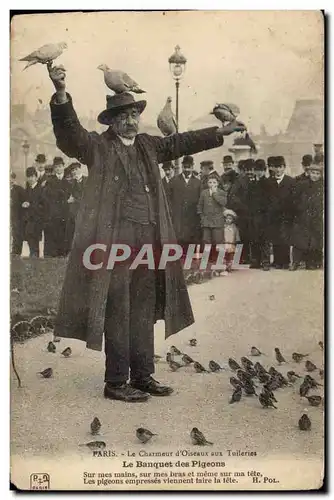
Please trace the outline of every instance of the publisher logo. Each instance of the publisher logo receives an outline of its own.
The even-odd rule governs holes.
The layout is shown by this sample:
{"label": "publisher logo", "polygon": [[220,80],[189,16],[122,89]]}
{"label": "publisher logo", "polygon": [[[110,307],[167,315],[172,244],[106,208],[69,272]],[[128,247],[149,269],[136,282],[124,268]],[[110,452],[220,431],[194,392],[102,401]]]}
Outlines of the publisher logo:
{"label": "publisher logo", "polygon": [[33,490],[49,490],[50,488],[50,478],[49,474],[45,473],[35,473],[30,475],[30,489]]}

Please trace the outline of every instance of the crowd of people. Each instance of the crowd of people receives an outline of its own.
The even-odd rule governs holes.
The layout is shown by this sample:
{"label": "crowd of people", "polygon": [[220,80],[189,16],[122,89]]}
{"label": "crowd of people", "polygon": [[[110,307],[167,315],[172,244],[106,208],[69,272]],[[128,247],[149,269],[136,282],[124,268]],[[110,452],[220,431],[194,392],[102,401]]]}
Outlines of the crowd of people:
{"label": "crowd of people", "polygon": [[[304,155],[301,162],[304,172],[294,178],[286,174],[286,162],[283,156],[270,156],[266,161],[260,158],[240,160],[237,165],[229,154],[223,158],[223,175],[219,174],[211,160],[202,161],[197,172],[193,156],[184,156],[182,160],[182,173],[175,175],[173,161],[162,163],[163,183],[177,240],[186,254],[189,244],[202,245],[211,244],[210,262],[215,262],[218,254],[217,245],[224,244],[227,271],[231,271],[237,243],[243,245],[241,263],[266,270],[271,267],[294,270],[303,267],[310,269],[321,268],[323,261],[323,177],[324,159],[322,153]],[[66,167],[62,157],[54,157],[52,165],[48,165],[44,154],[38,154],[33,166],[26,169],[26,188],[16,184],[16,175],[11,173],[11,212],[12,254],[21,256],[24,241],[28,242],[30,257],[40,257],[40,242],[44,233],[44,257],[66,257],[70,251],[74,234],[76,217],[87,178],[83,175],[81,163],[75,162]],[[273,253],[273,263],[269,260]],[[292,247],[292,260],[290,253]]]}

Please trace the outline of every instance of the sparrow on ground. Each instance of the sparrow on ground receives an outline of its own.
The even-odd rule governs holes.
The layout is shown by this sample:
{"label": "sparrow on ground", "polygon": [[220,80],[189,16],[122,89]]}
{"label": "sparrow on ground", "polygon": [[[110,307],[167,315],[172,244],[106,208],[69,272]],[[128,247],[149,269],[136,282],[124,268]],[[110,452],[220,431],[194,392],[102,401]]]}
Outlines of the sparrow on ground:
{"label": "sparrow on ground", "polygon": [[61,354],[65,357],[70,357],[72,353],[72,351],[70,347],[67,347]]}
{"label": "sparrow on ground", "polygon": [[257,374],[262,373],[266,374],[268,373],[266,369],[265,369],[261,363],[257,362],[254,364],[254,368]]}
{"label": "sparrow on ground", "polygon": [[243,388],[244,390],[246,395],[249,396],[253,395],[257,395],[257,394],[254,387],[255,386],[248,382],[246,382],[243,384]]}
{"label": "sparrow on ground", "polygon": [[204,435],[198,428],[194,427],[191,431],[190,434],[191,440],[193,445],[202,445],[200,446],[209,445],[213,445],[213,443],[206,440],[205,436]]}
{"label": "sparrow on ground", "polygon": [[306,371],[311,372],[315,371],[317,368],[315,364],[308,360],[305,363],[305,367]]}
{"label": "sparrow on ground", "polygon": [[311,429],[311,422],[307,414],[303,414],[299,420],[298,423],[299,429],[303,431],[307,431]]}
{"label": "sparrow on ground", "polygon": [[295,352],[292,355],[293,362],[294,361],[298,363],[301,362],[303,358],[309,356],[309,354],[303,354]]}
{"label": "sparrow on ground", "polygon": [[236,378],[234,377],[230,377],[230,383],[235,389],[242,388],[243,386],[242,382]]}
{"label": "sparrow on ground", "polygon": [[238,378],[243,384],[246,383],[253,385],[254,385],[254,381],[253,383],[251,376],[246,372],[240,369],[240,370],[237,371],[237,376]]}
{"label": "sparrow on ground", "polygon": [[275,355],[276,359],[279,364],[284,363],[286,362],[278,347],[276,347],[275,350]]}
{"label": "sparrow on ground", "polygon": [[322,397],[318,395],[312,395],[310,396],[305,396],[308,400],[308,401],[311,406],[315,406],[315,407],[320,405],[322,401]]}
{"label": "sparrow on ground", "polygon": [[232,403],[239,402],[241,399],[242,395],[242,391],[241,387],[239,387],[235,389],[229,402],[229,404],[234,404]]}
{"label": "sparrow on ground", "polygon": [[53,353],[57,352],[56,351],[56,347],[55,345],[51,340],[48,344],[47,348],[48,352]]}
{"label": "sparrow on ground", "polygon": [[194,361],[189,355],[185,354],[182,356],[182,360],[185,365],[188,365],[194,363]]}
{"label": "sparrow on ground", "polygon": [[324,350],[324,346],[323,341],[319,341],[318,344],[321,350],[323,351]]}
{"label": "sparrow on ground", "polygon": [[170,369],[174,372],[181,368],[182,366],[181,364],[173,360],[170,360],[168,364],[169,364]]}
{"label": "sparrow on ground", "polygon": [[103,449],[106,448],[106,443],[103,441],[93,441],[83,444],[78,445],[81,447],[87,446],[85,447],[87,447],[91,450]]}
{"label": "sparrow on ground", "polygon": [[287,377],[289,381],[289,382],[293,383],[294,382],[299,378],[303,378],[301,376],[297,374],[293,371],[288,371],[287,373]]}
{"label": "sparrow on ground", "polygon": [[40,372],[37,373],[41,375],[42,375],[43,378],[51,378],[53,374],[53,369],[51,368],[47,368]]}
{"label": "sparrow on ground", "polygon": [[259,396],[259,401],[264,408],[268,408],[271,407],[275,409],[277,409],[277,407],[273,404],[273,400],[272,400],[267,392],[261,392]]}
{"label": "sparrow on ground", "polygon": [[263,385],[265,386],[262,387],[271,392],[276,390],[280,388],[281,386],[279,382],[273,377],[265,384]]}
{"label": "sparrow on ground", "polygon": [[198,362],[194,362],[194,365],[193,365],[196,372],[199,373],[203,372],[207,372],[207,370]]}
{"label": "sparrow on ground", "polygon": [[93,435],[94,435],[98,434],[101,428],[101,423],[98,417],[94,417],[94,418],[90,425],[91,433]]}
{"label": "sparrow on ground", "polygon": [[306,397],[306,396],[310,389],[310,387],[309,383],[304,380],[299,389],[299,393],[301,397]]}
{"label": "sparrow on ground", "polygon": [[138,428],[136,431],[136,435],[139,440],[144,444],[148,442],[152,437],[158,435],[153,433],[149,430],[144,428]]}
{"label": "sparrow on ground", "polygon": [[246,367],[248,368],[245,368],[246,373],[251,377],[253,378],[257,376],[257,374],[255,370],[251,367]]}
{"label": "sparrow on ground", "polygon": [[193,338],[189,340],[189,345],[193,347],[195,347],[197,344],[197,340],[194,338]]}
{"label": "sparrow on ground", "polygon": [[228,360],[228,364],[231,369],[231,370],[236,371],[241,369],[241,367],[233,358],[229,358]]}
{"label": "sparrow on ground", "polygon": [[253,346],[251,348],[251,353],[250,351],[251,356],[259,356],[265,354],[261,352],[257,347]]}
{"label": "sparrow on ground", "polygon": [[323,385],[319,383],[313,378],[309,375],[307,375],[304,377],[304,381],[308,383],[311,388],[320,386],[322,387]]}
{"label": "sparrow on ground", "polygon": [[255,367],[254,366],[253,362],[246,357],[241,357],[241,362],[244,369],[251,368]]}
{"label": "sparrow on ground", "polygon": [[266,385],[264,385],[263,388],[262,393],[263,393],[267,394],[269,398],[275,402],[278,402],[276,398],[275,397],[274,393],[268,389]]}
{"label": "sparrow on ground", "polygon": [[260,383],[262,384],[266,384],[270,379],[270,375],[267,373],[260,372],[257,376]]}
{"label": "sparrow on ground", "polygon": [[171,346],[170,348],[170,352],[174,355],[182,355],[182,353],[179,349],[174,346]]}
{"label": "sparrow on ground", "polygon": [[209,369],[213,372],[221,371],[222,369],[222,368],[218,363],[213,360],[212,359],[209,363]]}
{"label": "sparrow on ground", "polygon": [[213,301],[214,299],[215,301],[215,295],[209,295],[209,300]]}

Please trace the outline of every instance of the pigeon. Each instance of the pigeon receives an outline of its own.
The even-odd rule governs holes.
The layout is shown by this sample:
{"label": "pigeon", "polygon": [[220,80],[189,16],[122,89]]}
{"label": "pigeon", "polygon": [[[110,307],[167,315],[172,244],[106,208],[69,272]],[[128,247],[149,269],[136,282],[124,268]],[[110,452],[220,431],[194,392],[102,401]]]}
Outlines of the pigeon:
{"label": "pigeon", "polygon": [[69,347],[68,347],[61,353],[64,357],[68,357],[71,356],[72,352],[71,348]]}
{"label": "pigeon", "polygon": [[101,428],[101,423],[98,417],[94,417],[94,418],[90,425],[91,433],[93,435],[94,435],[98,434]]}
{"label": "pigeon", "polygon": [[239,402],[241,399],[242,395],[242,391],[241,387],[237,387],[239,388],[236,388],[232,395],[231,400],[230,398],[229,404],[234,404],[232,403]]}
{"label": "pigeon", "polygon": [[305,396],[311,406],[315,406],[315,407],[320,405],[322,401],[322,397],[318,395],[312,395],[310,396]]}
{"label": "pigeon", "polygon": [[189,355],[185,354],[183,354],[182,359],[183,363],[186,365],[188,365],[194,363],[194,361]]}
{"label": "pigeon", "polygon": [[213,301],[214,299],[215,301],[215,295],[209,295],[209,300]]}
{"label": "pigeon", "polygon": [[299,429],[303,431],[309,431],[311,428],[311,422],[307,414],[305,412],[301,417],[298,422]]}
{"label": "pigeon", "polygon": [[87,447],[91,450],[101,449],[105,449],[106,447],[106,443],[103,441],[93,441],[83,444],[78,445],[81,447],[87,446],[85,447]]}
{"label": "pigeon", "polygon": [[120,94],[124,92],[132,92],[140,94],[141,93],[147,92],[139,87],[138,83],[133,80],[128,74],[120,70],[114,70],[110,69],[106,64],[100,64],[97,69],[102,70],[104,74],[104,80],[108,88],[115,92],[115,94]]}
{"label": "pigeon", "polygon": [[241,367],[233,358],[229,358],[228,360],[228,364],[231,369],[231,370],[236,371],[241,369]]}
{"label": "pigeon", "polygon": [[194,427],[191,431],[190,435],[191,439],[193,445],[202,445],[200,446],[209,445],[213,445],[213,443],[206,440],[206,439],[203,434],[198,428]]}
{"label": "pigeon", "polygon": [[242,382],[238,379],[234,377],[230,377],[230,383],[235,389],[242,388],[243,386]]}
{"label": "pigeon", "polygon": [[56,44],[48,44],[44,45],[35,51],[20,60],[20,61],[24,61],[28,62],[24,69],[24,70],[33,65],[38,63],[45,64],[50,64],[63,53],[63,50],[67,48],[67,44],[65,42],[61,42]]}
{"label": "pigeon", "polygon": [[279,364],[286,362],[278,347],[275,348],[275,353],[276,359]]}
{"label": "pigeon", "polygon": [[53,369],[51,368],[47,368],[40,372],[37,373],[41,375],[42,375],[43,378],[51,378],[53,374]]}
{"label": "pigeon", "polygon": [[323,351],[324,350],[324,346],[323,341],[319,341],[318,344],[321,350]]}
{"label": "pigeon", "polygon": [[271,398],[267,392],[261,392],[259,396],[259,402],[261,403],[262,407],[267,408],[271,407],[275,409],[277,409],[277,408],[273,403],[272,399]]}
{"label": "pigeon", "polygon": [[218,363],[213,360],[212,359],[209,363],[209,369],[213,372],[221,371],[222,369],[222,368]]}
{"label": "pigeon", "polygon": [[292,355],[293,362],[294,361],[298,363],[305,357],[309,356],[309,354],[303,354],[295,352]]}
{"label": "pigeon", "polygon": [[309,384],[310,387],[314,387],[316,388],[317,386],[321,386],[323,385],[319,383],[313,378],[309,375],[306,375],[304,379],[305,382]]}
{"label": "pigeon", "polygon": [[189,340],[189,344],[192,348],[193,347],[197,346],[197,340],[194,338],[193,338]]}
{"label": "pigeon", "polygon": [[168,363],[171,370],[172,371],[174,372],[181,368],[182,366],[181,364],[173,360],[170,360],[169,363]]}
{"label": "pigeon", "polygon": [[251,353],[250,351],[251,356],[259,356],[265,354],[261,352],[257,347],[253,346],[251,348]]}
{"label": "pigeon", "polygon": [[299,378],[303,378],[301,376],[297,374],[293,371],[288,371],[287,373],[287,377],[289,381],[289,382],[293,383],[294,382]]}
{"label": "pigeon", "polygon": [[268,389],[266,385],[264,386],[263,387],[262,393],[267,394],[269,398],[275,402],[278,402],[276,398],[275,397],[274,393]]}
{"label": "pigeon", "polygon": [[170,352],[174,355],[181,356],[182,354],[182,352],[173,345],[170,348]]}
{"label": "pigeon", "polygon": [[137,428],[136,433],[137,438],[144,444],[146,444],[152,437],[158,435],[153,433],[149,430],[144,428]]}
{"label": "pigeon", "polygon": [[163,108],[160,112],[157,118],[157,126],[164,136],[168,136],[176,133],[177,127],[172,110],[171,106],[172,98],[168,97],[166,102]]}
{"label": "pigeon", "polygon": [[48,352],[53,353],[57,352],[56,351],[56,347],[55,345],[51,340],[48,344],[47,348]]}
{"label": "pigeon", "polygon": [[240,113],[240,111],[238,107],[232,104],[225,104],[221,103],[221,104],[217,103],[210,114],[212,114],[219,120],[223,123],[230,122],[234,121],[239,113]]}
{"label": "pigeon", "polygon": [[248,382],[246,382],[243,384],[243,388],[244,390],[246,395],[249,396],[253,395],[257,395],[255,389],[254,385]]}
{"label": "pigeon", "polygon": [[246,357],[242,357],[241,360],[242,365],[246,371],[247,368],[253,368],[253,366],[254,366],[252,361],[251,361]]}
{"label": "pigeon", "polygon": [[310,389],[310,385],[304,380],[299,389],[299,393],[301,397],[306,397],[306,396]]}
{"label": "pigeon", "polygon": [[305,367],[306,371],[311,372],[315,371],[317,368],[315,364],[308,360],[305,363]]}
{"label": "pigeon", "polygon": [[207,370],[198,362],[194,362],[194,365],[193,365],[196,372],[199,373],[206,372],[207,374]]}

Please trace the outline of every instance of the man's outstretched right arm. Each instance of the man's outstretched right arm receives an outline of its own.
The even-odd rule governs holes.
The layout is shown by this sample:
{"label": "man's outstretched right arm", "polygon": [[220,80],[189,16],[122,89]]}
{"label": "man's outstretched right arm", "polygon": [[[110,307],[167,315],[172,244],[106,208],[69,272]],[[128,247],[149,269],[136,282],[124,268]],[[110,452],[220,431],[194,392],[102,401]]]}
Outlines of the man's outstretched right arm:
{"label": "man's outstretched right arm", "polygon": [[76,158],[82,163],[90,167],[93,162],[94,152],[96,141],[98,134],[94,132],[90,133],[81,125],[79,120],[73,107],[71,96],[66,92],[65,85],[65,69],[61,66],[57,67],[49,67],[49,75],[54,84],[56,91],[50,101],[51,115],[55,137],[57,142],[57,146],[63,153],[72,158]]}

